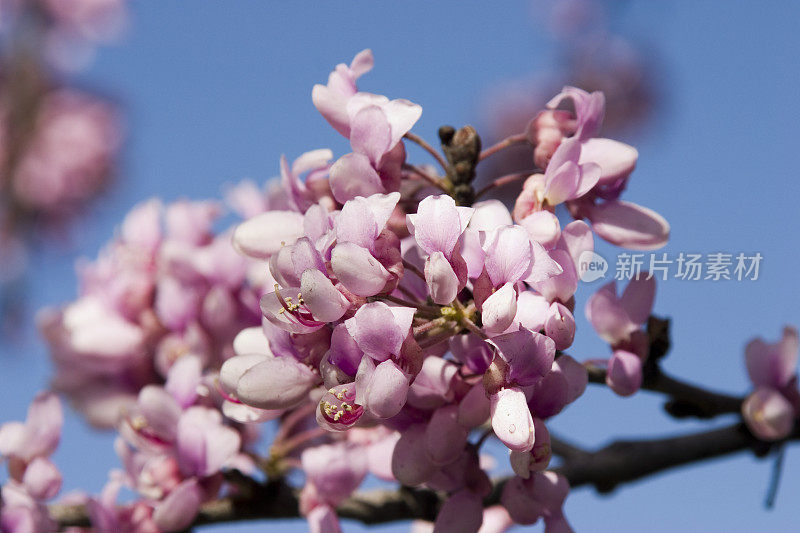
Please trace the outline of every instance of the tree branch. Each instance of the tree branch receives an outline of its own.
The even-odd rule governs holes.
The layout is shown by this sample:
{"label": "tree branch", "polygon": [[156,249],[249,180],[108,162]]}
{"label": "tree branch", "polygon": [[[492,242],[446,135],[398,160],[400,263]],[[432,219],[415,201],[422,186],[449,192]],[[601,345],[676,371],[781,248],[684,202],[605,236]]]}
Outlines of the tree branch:
{"label": "tree branch", "polygon": [[[754,438],[741,423],[725,427],[693,434],[649,440],[616,441],[594,452],[586,451],[556,438],[552,439],[554,452],[563,457],[565,462],[554,470],[565,476],[573,488],[591,485],[601,492],[610,492],[621,484],[632,482],[669,469],[727,455],[748,449],[758,456],[764,456],[774,447],[783,444],[761,442]],[[444,498],[443,494],[429,490],[404,487],[398,490],[377,490],[356,493],[338,508],[338,516],[370,524],[417,519],[433,521]],[[253,489],[240,496],[230,496],[205,504],[195,521],[194,526],[215,523],[262,519],[299,518],[298,491],[280,479],[263,485],[255,484]],[[89,526],[84,506],[50,505],[50,513],[61,529],[72,526]],[[504,479],[494,481],[493,491],[485,501],[485,506],[499,503]],[[800,425],[786,441],[800,439]]]}
{"label": "tree branch", "polygon": [[[654,367],[646,376],[642,385],[642,389],[665,394],[669,397],[669,401],[665,404],[665,408],[669,414],[677,418],[694,417],[706,419],[725,414],[740,413],[744,398],[715,392],[681,381],[666,374],[659,367]],[[587,363],[586,368],[589,375],[589,383],[606,384],[606,369]]]}

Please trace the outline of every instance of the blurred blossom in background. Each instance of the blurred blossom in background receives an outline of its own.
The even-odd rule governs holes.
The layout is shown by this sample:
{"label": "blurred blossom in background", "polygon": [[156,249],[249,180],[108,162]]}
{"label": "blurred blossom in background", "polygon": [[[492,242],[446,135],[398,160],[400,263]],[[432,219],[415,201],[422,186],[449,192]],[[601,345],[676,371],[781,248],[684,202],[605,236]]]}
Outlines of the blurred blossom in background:
{"label": "blurred blossom in background", "polygon": [[104,96],[74,85],[70,77],[90,64],[96,46],[118,36],[127,17],[124,0],[0,0],[0,323],[4,337],[11,336],[24,316],[26,266],[44,243],[69,244],[70,221],[85,212],[90,203],[108,186],[115,171],[115,163],[122,139],[120,116],[115,103]]}
{"label": "blurred blossom in background", "polygon": [[[547,68],[531,68],[530,74],[522,78],[499,81],[484,98],[481,111],[483,140],[486,146],[527,130],[530,117],[536,116],[552,96],[565,86],[579,87],[587,91],[603,91],[606,101],[606,112],[603,124],[603,134],[631,142],[648,129],[664,101],[663,89],[657,86],[660,76],[658,54],[651,43],[627,35],[624,29],[615,28],[612,23],[626,8],[627,3],[607,0],[536,0],[531,4],[530,21],[531,31],[545,35],[552,44]],[[531,145],[523,143],[509,148],[502,158],[492,159],[483,169],[483,178],[532,170],[533,152]]]}

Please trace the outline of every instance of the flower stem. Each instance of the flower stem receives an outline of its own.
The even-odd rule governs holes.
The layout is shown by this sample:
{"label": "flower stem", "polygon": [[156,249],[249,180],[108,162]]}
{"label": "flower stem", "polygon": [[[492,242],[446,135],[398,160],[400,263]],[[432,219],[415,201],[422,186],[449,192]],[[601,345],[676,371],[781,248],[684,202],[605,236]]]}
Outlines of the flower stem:
{"label": "flower stem", "polygon": [[403,169],[415,174],[433,186],[444,192],[448,192],[441,178],[432,175],[422,168],[412,164],[404,163],[403,165]]}
{"label": "flower stem", "polygon": [[421,137],[411,132],[408,132],[403,136],[408,140],[418,145],[431,155],[446,172],[449,164],[447,162],[444,158],[436,149]]}
{"label": "flower stem", "polygon": [[478,160],[479,162],[513,145],[517,144],[528,143],[527,134],[523,133],[512,135],[487,148],[480,153]]}
{"label": "flower stem", "polygon": [[408,270],[416,275],[425,282],[425,276],[423,272],[418,269],[415,265],[404,259],[403,258],[402,262],[405,269]]}
{"label": "flower stem", "polygon": [[521,179],[525,179],[538,171],[534,170],[529,172],[523,172],[506,175],[496,179],[477,191],[475,195],[476,200],[493,189],[500,187]]}

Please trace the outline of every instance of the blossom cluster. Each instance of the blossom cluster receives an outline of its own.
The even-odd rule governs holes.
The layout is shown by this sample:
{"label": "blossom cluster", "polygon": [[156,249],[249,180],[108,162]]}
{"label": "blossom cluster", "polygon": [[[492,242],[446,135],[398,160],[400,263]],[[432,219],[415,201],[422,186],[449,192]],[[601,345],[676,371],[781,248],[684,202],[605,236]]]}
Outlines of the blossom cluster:
{"label": "blossom cluster", "polygon": [[[634,249],[651,249],[665,244],[670,227],[654,211],[619,200],[638,157],[635,148],[596,136],[603,116],[603,96],[568,87],[529,123],[527,135],[543,173],[528,176],[512,213],[496,199],[460,206],[440,182],[425,180],[416,166],[405,164],[404,138],[421,114],[419,105],[358,91],[355,81],[372,66],[372,55],[365,50],[349,65],[338,65],[326,84],[314,86],[313,102],[329,123],[350,140],[352,152],[331,163],[330,152],[314,151],[300,156],[291,169],[283,162],[282,179],[289,194],[288,209],[264,212],[237,227],[233,245],[247,256],[268,261],[274,289],[260,299],[265,325],[249,334],[260,343],[224,362],[220,372],[222,388],[231,400],[251,408],[256,419],[276,410],[296,409],[314,397],[317,423],[327,431],[348,433],[352,429],[387,427],[398,434],[391,457],[391,476],[405,486],[425,485],[450,494],[435,523],[441,531],[476,531],[483,520],[482,501],[491,487],[469,435],[476,430],[492,431],[507,447],[517,480],[505,485],[502,501],[513,522],[527,524],[543,518],[551,531],[567,528],[560,508],[567,491],[565,479],[545,471],[552,455],[545,421],[581,396],[588,380],[585,368],[566,353],[575,335],[574,305],[579,276],[578,256],[594,248],[594,234]],[[643,281],[644,289],[634,283],[622,299],[631,314],[613,325],[615,352],[609,364],[610,379],[620,394],[631,394],[641,383],[641,357],[630,339],[649,314],[654,294],[653,281]],[[332,521],[330,501],[322,512],[305,501],[304,512],[319,527]],[[594,306],[597,325],[618,318],[616,301]],[[562,204],[574,220],[563,225],[554,212]]]}
{"label": "blossom cluster", "polygon": [[[313,532],[340,532],[337,509],[369,476],[410,487],[426,487],[446,496],[434,523],[413,526],[438,532],[503,531],[513,525],[543,522],[547,533],[572,531],[563,511],[570,483],[549,467],[553,453],[547,423],[580,397],[589,382],[586,366],[568,354],[576,333],[575,309],[582,255],[593,251],[596,237],[635,250],[656,249],[667,242],[670,225],[654,211],[620,199],[639,157],[634,147],[598,136],[604,113],[604,95],[567,87],[531,120],[522,136],[531,147],[537,172],[528,173],[512,209],[496,199],[474,201],[474,166],[500,148],[482,152],[474,129],[440,129],[444,157],[410,131],[423,113],[418,104],[360,91],[357,80],[374,66],[371,51],[365,50],[313,88],[312,101],[327,122],[350,142],[351,152],[336,158],[327,148],[306,152],[292,162],[280,159],[280,180],[262,189],[247,181],[229,190],[226,201],[245,221],[221,232],[223,204],[209,201],[146,202],[134,208],[97,259],[82,266],[79,298],[61,308],[45,310],[38,318],[57,370],[53,385],[93,425],[118,431],[115,448],[121,462],[99,496],[70,496],[86,508],[95,531],[180,531],[190,526],[206,502],[253,490],[245,481],[277,480],[295,472],[305,476],[298,507]],[[35,399],[26,424],[9,423],[0,428],[0,453],[10,468],[0,520],[9,531],[52,531],[45,502],[59,492],[60,476],[48,458],[57,444],[61,426],[60,403],[50,392]],[[655,301],[656,280],[642,271],[619,295],[614,282],[602,287],[583,304],[590,323],[611,349],[610,358],[587,363],[605,366],[607,383],[618,395],[629,396],[642,387],[651,343],[645,328]],[[796,379],[797,333],[789,329],[777,346],[755,340],[747,349],[748,370],[757,388],[744,404],[742,415],[753,433],[766,441],[786,438],[799,414]],[[493,490],[492,466],[480,447],[493,436],[507,449],[510,477],[500,488],[499,504],[484,509],[484,501]],[[419,143],[443,165],[441,171],[407,162],[406,142]],[[275,426],[267,455],[258,450],[264,426]],[[125,501],[123,487],[135,495]]]}
{"label": "blossom cluster", "polygon": [[0,497],[0,530],[12,532],[34,532],[55,530],[55,525],[48,515],[45,504],[57,495],[61,488],[62,477],[54,463],[49,459],[59,444],[63,422],[61,403],[55,393],[39,393],[32,402],[25,422],[9,422],[0,426],[0,458],[8,463],[8,481],[3,485]]}
{"label": "blossom cluster", "polygon": [[126,217],[115,239],[107,245],[96,260],[82,264],[80,298],[61,309],[45,309],[39,316],[40,330],[49,344],[56,372],[52,387],[64,395],[97,427],[113,427],[117,422],[119,409],[131,406],[142,389],[148,385],[164,383],[173,364],[185,356],[196,357],[202,368],[218,369],[224,359],[233,355],[233,339],[243,327],[258,324],[257,304],[264,278],[248,271],[251,265],[230,246],[231,231],[216,233],[214,225],[223,213],[219,202],[182,200],[166,205],[153,199],[136,207]]}

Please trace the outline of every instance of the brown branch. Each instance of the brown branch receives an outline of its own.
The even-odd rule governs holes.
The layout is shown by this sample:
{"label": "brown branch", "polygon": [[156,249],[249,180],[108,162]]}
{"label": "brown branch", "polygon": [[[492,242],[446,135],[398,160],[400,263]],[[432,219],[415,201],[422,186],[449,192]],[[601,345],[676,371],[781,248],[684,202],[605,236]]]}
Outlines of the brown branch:
{"label": "brown branch", "polygon": [[[621,484],[638,480],[671,468],[720,457],[748,449],[752,450],[757,456],[762,456],[769,452],[776,444],[762,442],[753,437],[742,423],[699,433],[649,440],[616,441],[595,452],[571,453],[561,467],[554,469],[569,479],[572,488],[584,485],[593,485],[599,492],[609,492]],[[800,439],[800,431],[796,430],[789,439]]]}
{"label": "brown branch", "polygon": [[[656,367],[645,378],[642,385],[642,389],[665,394],[670,398],[664,406],[668,413],[677,418],[694,417],[706,419],[725,414],[739,413],[744,398],[711,391],[679,380],[668,375]],[[590,382],[605,385],[606,381],[606,370],[591,364],[586,365]]]}
{"label": "brown branch", "polygon": [[[748,449],[758,456],[763,456],[780,443],[765,443],[754,438],[741,423],[694,434],[648,440],[616,441],[594,452],[586,451],[558,439],[553,439],[554,452],[564,457],[564,464],[554,470],[566,477],[573,488],[591,485],[601,492],[613,491],[620,484],[629,483],[669,469],[720,457]],[[403,488],[396,490],[375,490],[367,492],[358,492],[338,507],[338,516],[370,524],[416,519],[434,520],[445,495],[426,489]],[[204,505],[195,521],[194,526],[214,523],[262,519],[299,518],[298,492],[280,479],[264,485],[254,484],[255,488],[238,497],[233,496],[219,499]],[[61,529],[72,526],[88,526],[88,520],[84,506],[50,505],[50,513]],[[485,501],[485,506],[499,503],[504,480],[495,481],[493,491]],[[787,440],[800,440],[799,426]]]}

